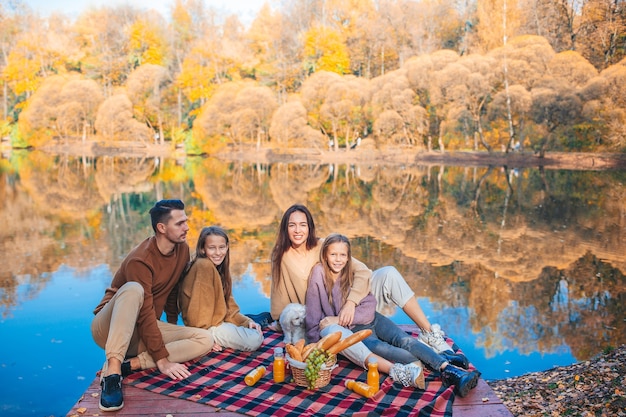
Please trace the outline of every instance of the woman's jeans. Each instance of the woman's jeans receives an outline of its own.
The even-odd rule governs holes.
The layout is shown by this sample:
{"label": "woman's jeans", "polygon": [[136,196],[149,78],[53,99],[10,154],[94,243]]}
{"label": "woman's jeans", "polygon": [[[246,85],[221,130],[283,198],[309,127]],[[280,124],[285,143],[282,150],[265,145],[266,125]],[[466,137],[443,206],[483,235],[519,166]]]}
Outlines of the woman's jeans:
{"label": "woman's jeans", "polygon": [[400,328],[388,318],[377,312],[376,311],[374,320],[371,324],[357,325],[352,328],[353,333],[363,329],[371,329],[373,333],[367,338],[363,340],[363,344],[374,353],[388,360],[393,363],[400,363],[405,364],[420,360],[432,370],[439,371],[441,367],[446,360],[429,346],[408,334]]}

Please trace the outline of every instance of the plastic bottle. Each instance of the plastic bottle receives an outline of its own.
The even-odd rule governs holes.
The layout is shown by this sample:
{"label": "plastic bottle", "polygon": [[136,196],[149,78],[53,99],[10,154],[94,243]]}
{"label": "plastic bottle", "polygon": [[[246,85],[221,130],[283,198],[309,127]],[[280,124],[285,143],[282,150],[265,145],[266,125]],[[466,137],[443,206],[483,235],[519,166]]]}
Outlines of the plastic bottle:
{"label": "plastic bottle", "polygon": [[367,384],[376,392],[380,390],[380,379],[377,360],[376,358],[371,358],[368,362]]}
{"label": "plastic bottle", "polygon": [[264,366],[259,366],[256,368],[248,373],[244,379],[246,384],[249,386],[253,386],[265,373],[266,369]]}
{"label": "plastic bottle", "polygon": [[274,350],[273,374],[274,383],[280,383],[284,382],[285,378],[285,359],[283,353],[283,349],[280,347],[276,347]]}
{"label": "plastic bottle", "polygon": [[367,398],[370,398],[377,392],[371,388],[367,383],[350,379],[345,381],[345,387]]}

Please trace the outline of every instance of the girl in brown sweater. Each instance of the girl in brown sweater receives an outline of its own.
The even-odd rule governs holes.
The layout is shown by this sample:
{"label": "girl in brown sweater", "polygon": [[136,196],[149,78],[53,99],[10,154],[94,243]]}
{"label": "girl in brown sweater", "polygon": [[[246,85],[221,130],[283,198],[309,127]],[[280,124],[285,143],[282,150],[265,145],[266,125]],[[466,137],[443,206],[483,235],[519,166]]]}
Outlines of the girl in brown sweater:
{"label": "girl in brown sweater", "polygon": [[232,294],[232,281],[229,268],[229,237],[222,228],[215,226],[202,228],[196,247],[196,257],[182,282],[179,294],[179,304],[185,325],[207,329],[212,332],[214,340],[213,351],[220,351],[224,348],[230,348],[243,351],[252,351],[258,349],[263,341],[263,334],[260,325],[241,313],[239,308]]}

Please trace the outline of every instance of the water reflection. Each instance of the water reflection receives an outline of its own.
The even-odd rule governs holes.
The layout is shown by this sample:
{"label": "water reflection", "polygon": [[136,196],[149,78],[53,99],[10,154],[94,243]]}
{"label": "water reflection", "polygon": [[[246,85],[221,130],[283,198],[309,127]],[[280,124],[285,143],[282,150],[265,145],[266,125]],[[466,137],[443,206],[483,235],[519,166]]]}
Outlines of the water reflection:
{"label": "water reflection", "polygon": [[193,243],[201,227],[214,222],[229,228],[232,239],[232,269],[237,280],[252,279],[266,298],[269,294],[269,255],[281,213],[294,202],[306,203],[314,214],[322,235],[336,231],[354,238],[354,254],[373,268],[392,263],[401,270],[416,293],[432,305],[433,316],[446,311],[444,320],[451,333],[467,331],[477,336],[472,340],[488,359],[512,348],[522,353],[554,353],[567,346],[578,361],[586,359],[607,347],[625,343],[625,255],[626,203],[623,171],[591,172],[460,166],[423,166],[328,164],[258,164],[198,158],[179,164],[172,160],[112,157],[91,158],[44,154],[39,152],[15,152],[9,160],[1,160],[0,205],[3,269],[0,273],[0,311],[4,318],[22,301],[15,290],[26,279],[31,292],[45,291],[47,279],[64,264],[82,272],[106,263],[113,272],[131,247],[151,233],[147,211],[157,198],[181,198],[187,203]]}

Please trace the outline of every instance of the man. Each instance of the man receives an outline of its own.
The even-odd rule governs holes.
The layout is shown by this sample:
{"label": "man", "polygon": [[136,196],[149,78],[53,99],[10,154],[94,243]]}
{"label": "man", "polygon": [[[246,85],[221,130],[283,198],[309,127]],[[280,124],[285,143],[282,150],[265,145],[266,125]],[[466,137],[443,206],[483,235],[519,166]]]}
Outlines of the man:
{"label": "man", "polygon": [[[92,323],[92,335],[96,344],[105,349],[106,359],[101,376],[101,394],[99,408],[105,411],[115,411],[124,407],[121,379],[136,370],[157,367],[164,374],[175,380],[181,380],[191,375],[186,366],[181,363],[201,356],[212,350],[213,338],[208,330],[176,325],[178,314],[177,301],[178,283],[190,258],[186,236],[189,229],[183,203],[179,200],[160,200],[149,210],[155,235],[143,241],[127,255],[113,279],[102,300],[94,311],[95,317]],[[167,316],[167,323],[159,320],[164,310]]]}

